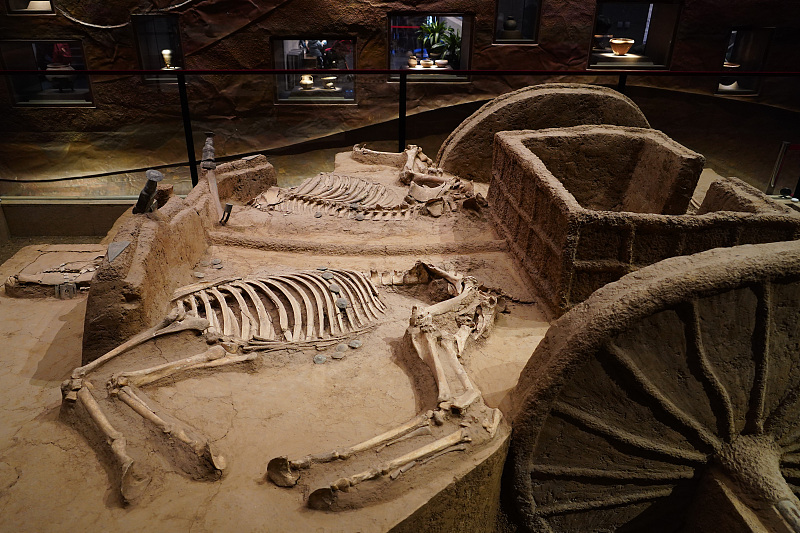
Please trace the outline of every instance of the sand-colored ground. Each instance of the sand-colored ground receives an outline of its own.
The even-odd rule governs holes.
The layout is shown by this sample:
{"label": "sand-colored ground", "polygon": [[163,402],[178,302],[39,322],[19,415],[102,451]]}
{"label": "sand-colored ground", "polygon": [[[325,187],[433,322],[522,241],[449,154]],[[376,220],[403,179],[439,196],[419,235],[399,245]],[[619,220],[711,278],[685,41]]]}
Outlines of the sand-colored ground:
{"label": "sand-colored ground", "polygon": [[[166,381],[144,389],[153,403],[201,432],[230,463],[225,476],[220,481],[194,481],[177,468],[161,436],[122,403],[106,396],[104,384],[114,372],[139,369],[200,353],[208,347],[204,339],[188,332],[152,341],[117,358],[91,376],[95,395],[113,425],[127,436],[129,452],[153,478],[144,496],[135,505],[123,506],[117,489],[118,475],[90,427],[61,419],[61,383],[79,363],[86,299],[14,299],[0,293],[0,330],[5,346],[0,363],[0,531],[311,531],[388,531],[445,488],[497,452],[504,445],[509,426],[502,424],[497,439],[417,466],[393,481],[366,483],[358,491],[364,507],[337,513],[309,510],[304,502],[308,492],[341,476],[352,475],[385,460],[359,457],[307,475],[294,489],[279,488],[263,479],[267,461],[282,454],[294,457],[348,446],[382,432],[436,406],[436,390],[430,371],[403,340],[412,306],[432,303],[426,287],[378,287],[387,310],[376,329],[358,336],[364,346],[349,351],[344,359],[313,364],[313,355],[332,355],[331,351],[278,351],[264,356],[262,364]],[[475,276],[485,287],[502,293],[507,304],[490,337],[478,343],[463,356],[463,363],[490,407],[503,407],[522,367],[549,326],[512,260],[485,218],[475,213],[456,213],[433,220],[427,217],[404,222],[379,222],[262,212],[246,206],[236,206],[229,225],[213,233],[213,244],[193,271],[205,273],[203,280],[329,267],[368,271],[406,270],[420,260]],[[36,249],[30,246],[0,266],[4,279],[35,259]],[[433,436],[414,439],[382,453],[388,458],[440,437],[435,427]],[[394,177],[383,168],[361,169],[373,179]],[[222,269],[213,268],[212,259],[221,259]],[[302,247],[285,246],[293,241],[307,243]],[[323,253],[308,250],[317,245]]]}

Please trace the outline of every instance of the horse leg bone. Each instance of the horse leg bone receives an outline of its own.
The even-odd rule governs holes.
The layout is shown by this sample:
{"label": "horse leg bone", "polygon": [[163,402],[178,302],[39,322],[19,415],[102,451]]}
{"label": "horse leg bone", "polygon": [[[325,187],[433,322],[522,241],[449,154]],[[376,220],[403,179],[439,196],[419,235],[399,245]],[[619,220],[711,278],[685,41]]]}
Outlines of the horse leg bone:
{"label": "horse leg bone", "polygon": [[403,424],[365,441],[342,450],[338,450],[318,455],[309,455],[297,460],[290,460],[284,456],[275,458],[269,461],[267,468],[267,478],[278,486],[291,487],[295,485],[301,476],[298,470],[308,469],[314,464],[326,463],[336,460],[345,460],[355,454],[375,448],[409,433],[429,425],[434,412],[429,412],[419,415]]}
{"label": "horse leg bone", "polygon": [[388,447],[413,438],[420,437],[418,436],[432,435],[432,431],[429,425],[417,429],[407,434],[400,437],[394,439],[383,444],[376,449],[376,453],[379,453]]}
{"label": "horse leg bone", "polygon": [[155,326],[143,332],[132,337],[122,344],[86,365],[74,369],[71,376],[74,379],[82,377],[119,355],[149,340],[162,335],[188,330],[193,330],[202,331],[208,328],[209,324],[207,320],[188,315],[178,316],[179,309],[174,308],[162,322]]}
{"label": "horse leg bone", "polygon": [[128,385],[116,390],[117,397],[143,418],[153,424],[160,430],[169,437],[171,442],[176,442],[180,444],[180,451],[188,452],[190,463],[181,465],[194,479],[219,479],[226,467],[226,460],[220,455],[213,453],[211,446],[207,439],[196,436],[196,431],[186,424],[163,412],[159,416],[141,397],[141,391],[136,391]]}
{"label": "horse leg bone", "polygon": [[308,506],[314,509],[324,510],[332,508],[336,500],[336,492],[345,491],[361,482],[377,478],[388,474],[399,468],[401,469],[414,462],[423,460],[453,446],[471,441],[466,429],[463,428],[410,452],[385,463],[377,468],[368,470],[352,476],[338,479],[329,486],[315,490],[309,497]]}
{"label": "horse leg bone", "polygon": [[418,312],[416,316],[418,320],[424,315],[428,314],[432,316],[441,315],[451,311],[457,310],[465,301],[477,294],[478,290],[474,283],[467,280],[463,291],[456,296],[425,308]]}
{"label": "horse leg bone", "polygon": [[207,368],[209,362],[215,362],[214,366],[220,366],[224,364],[232,364],[248,360],[242,356],[230,355],[222,345],[214,345],[205,352],[190,357],[144,369],[116,374],[109,380],[110,388],[114,388],[129,385],[137,387],[143,387],[175,374],[201,368]]}
{"label": "horse leg bone", "polygon": [[452,274],[429,263],[419,262],[420,265],[427,270],[432,277],[438,277],[447,280],[456,290],[456,294],[459,294],[465,289],[463,276],[456,275]]}
{"label": "horse leg bone", "polygon": [[452,400],[452,408],[457,410],[462,411],[481,397],[481,393],[475,388],[465,370],[458,359],[457,352],[457,347],[455,338],[442,336],[440,343],[443,354],[441,358],[451,369],[461,383],[464,392]]}
{"label": "horse leg bone", "polygon": [[126,440],[121,432],[115,429],[102,411],[96,400],[87,387],[83,386],[77,392],[77,400],[87,412],[95,425],[104,436],[121,471],[120,493],[126,504],[134,501],[141,496],[151,480],[149,476],[139,473],[134,461],[127,453],[126,446]]}
{"label": "horse leg bone", "polygon": [[438,391],[437,404],[440,405],[451,400],[452,394],[442,365],[437,353],[436,349],[438,330],[434,329],[431,324],[409,328],[412,345],[420,358],[425,362],[431,371],[436,382]]}

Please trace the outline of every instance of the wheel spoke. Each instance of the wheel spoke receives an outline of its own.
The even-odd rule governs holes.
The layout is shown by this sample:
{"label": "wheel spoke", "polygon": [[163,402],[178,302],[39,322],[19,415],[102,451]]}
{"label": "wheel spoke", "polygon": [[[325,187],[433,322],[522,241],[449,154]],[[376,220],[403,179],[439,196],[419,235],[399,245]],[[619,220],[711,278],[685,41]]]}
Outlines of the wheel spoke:
{"label": "wheel spoke", "polygon": [[715,451],[719,450],[722,444],[720,440],[693,417],[675,405],[636,365],[628,355],[620,348],[612,343],[608,343],[605,350],[618,361],[638,384],[645,393],[660,406],[662,410],[671,416],[675,421],[695,435],[706,445],[710,447]]}
{"label": "wheel spoke", "polygon": [[536,464],[531,467],[532,477],[538,477],[532,474],[561,478],[588,478],[613,481],[674,481],[682,479],[692,479],[695,475],[695,469],[682,469],[669,471],[649,470],[612,470],[553,465]]}
{"label": "wheel spoke", "polygon": [[[688,330],[686,335],[689,349],[694,351],[700,366],[702,375],[707,385],[716,397],[717,402],[723,406],[723,413],[715,413],[718,418],[723,420],[723,440],[728,441],[732,440],[736,432],[734,418],[734,411],[730,396],[724,386],[709,360],[704,345],[700,326],[699,303],[695,298],[689,305],[689,315],[686,320]],[[712,411],[716,402],[711,402]]]}
{"label": "wheel spoke", "polygon": [[770,355],[769,351],[770,337],[770,327],[772,316],[772,288],[770,283],[764,283],[758,292],[758,302],[756,312],[756,324],[753,341],[753,353],[755,360],[755,375],[750,397],[750,408],[747,414],[747,421],[746,428],[749,433],[764,434],[765,407]]}
{"label": "wheel spoke", "polygon": [[642,450],[682,461],[698,464],[706,463],[707,455],[694,450],[687,450],[658,443],[644,437],[638,436],[610,424],[601,419],[563,402],[556,401],[552,410],[557,413],[569,418],[595,433],[602,435],[618,442],[638,448]]}
{"label": "wheel spoke", "polygon": [[535,514],[541,516],[546,516],[574,512],[578,512],[633,504],[638,502],[659,499],[669,496],[673,492],[673,487],[657,488],[646,490],[642,490],[605,498],[579,501],[570,501],[551,504],[536,507]]}

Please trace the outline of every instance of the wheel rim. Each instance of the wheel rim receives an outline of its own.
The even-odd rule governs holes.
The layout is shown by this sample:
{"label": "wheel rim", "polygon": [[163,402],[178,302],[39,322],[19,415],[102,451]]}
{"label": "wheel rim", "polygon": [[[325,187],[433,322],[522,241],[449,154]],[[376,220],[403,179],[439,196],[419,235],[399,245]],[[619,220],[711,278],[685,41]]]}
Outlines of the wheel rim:
{"label": "wheel rim", "polygon": [[745,247],[749,257],[758,257],[757,266],[729,250],[717,250],[652,266],[599,291],[556,324],[524,370],[515,396],[518,400],[512,456],[518,510],[527,529],[538,531],[671,531],[725,524],[724,530],[758,531],[763,530],[800,531],[796,482],[800,485],[800,360],[800,326],[799,245]]}

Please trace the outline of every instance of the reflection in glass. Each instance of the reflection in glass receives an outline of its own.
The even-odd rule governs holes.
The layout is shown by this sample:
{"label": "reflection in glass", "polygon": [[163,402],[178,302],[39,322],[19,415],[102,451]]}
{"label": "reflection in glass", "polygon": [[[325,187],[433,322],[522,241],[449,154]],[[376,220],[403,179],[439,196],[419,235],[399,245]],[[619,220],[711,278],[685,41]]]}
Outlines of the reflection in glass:
{"label": "reflection in glass", "polygon": [[760,85],[760,78],[754,77],[737,76],[737,71],[758,71],[762,69],[766,56],[768,45],[771,35],[771,28],[759,28],[757,29],[743,29],[731,30],[722,67],[726,74],[719,79],[717,92],[721,94],[750,95],[757,95]]}
{"label": "reflection in glass", "polygon": [[355,38],[321,38],[321,36],[305,36],[300,38],[273,40],[273,46],[276,69],[330,69],[344,71],[337,75],[289,74],[280,77],[277,86],[277,97],[279,102],[296,103],[351,103],[355,101],[355,80],[353,75],[345,72],[355,68]]}
{"label": "reflection in glass", "polygon": [[27,70],[40,72],[23,75],[9,76],[9,82],[11,86],[15,104],[21,106],[60,106],[92,105],[92,99],[88,75],[73,74],[72,71],[86,69],[82,45],[79,41],[61,40],[49,41],[0,41],[0,55],[6,70]]}

